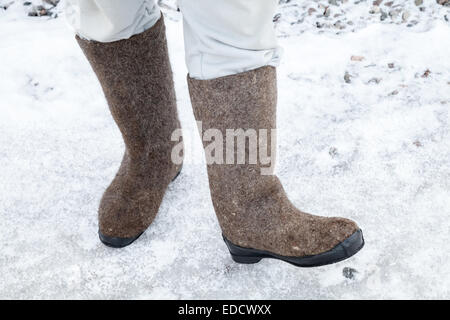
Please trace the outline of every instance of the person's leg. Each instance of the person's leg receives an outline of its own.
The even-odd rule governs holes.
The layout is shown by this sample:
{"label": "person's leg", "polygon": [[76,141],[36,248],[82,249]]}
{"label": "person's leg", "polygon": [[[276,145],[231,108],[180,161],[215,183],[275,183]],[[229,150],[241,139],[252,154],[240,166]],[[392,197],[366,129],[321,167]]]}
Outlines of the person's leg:
{"label": "person's leg", "polygon": [[[101,241],[110,246],[121,247],[128,245],[138,238],[154,220],[168,185],[180,171],[181,163],[173,163],[171,156],[176,142],[171,141],[172,132],[180,128],[176,106],[176,100],[166,40],[164,20],[158,11],[153,14],[139,9],[132,14],[128,10],[134,10],[154,1],[138,1],[85,0],[77,2],[81,5],[77,9],[81,14],[81,21],[87,21],[94,16],[102,17],[96,26],[103,32],[97,31],[94,25],[80,23],[79,32],[92,40],[84,39],[77,35],[76,39],[92,67],[100,82],[112,115],[122,134],[125,145],[125,151],[119,171],[103,195],[99,209],[99,234]],[[146,20],[151,16],[158,16],[158,20],[155,24],[137,23]]]}
{"label": "person's leg", "polygon": [[65,11],[66,19],[78,36],[86,40],[94,40],[100,42],[111,42],[130,38],[133,35],[141,33],[155,25],[161,15],[160,10],[155,0],[132,0],[128,1],[120,0],[66,0],[65,5]]}
{"label": "person's leg", "polygon": [[[361,230],[353,221],[342,218],[331,218],[315,216],[298,210],[289,200],[279,180],[268,167],[273,168],[274,152],[268,152],[276,142],[273,131],[276,127],[277,90],[275,61],[277,56],[276,44],[266,38],[268,34],[273,36],[272,17],[277,0],[231,0],[199,1],[182,0],[188,34],[186,47],[189,71],[188,82],[195,118],[201,122],[202,134],[211,129],[218,129],[221,134],[209,132],[214,135],[213,142],[215,148],[211,148],[211,138],[204,142],[211,196],[224,238],[234,261],[242,263],[255,263],[266,257],[274,257],[301,266],[317,266],[336,262],[349,257],[361,249],[364,243]],[[231,131],[245,140],[245,134],[256,139],[249,138],[246,146],[238,150],[229,144]],[[208,158],[217,160],[217,155],[222,153],[225,163],[211,163]],[[239,152],[245,156],[245,163],[238,163]],[[271,162],[267,163],[264,156],[267,152],[271,157]],[[254,158],[258,145],[254,149],[251,145],[259,143],[259,149]],[[209,157],[208,150],[214,150],[214,154]],[[224,146],[217,154],[221,142]],[[256,13],[265,19],[255,18]],[[264,149],[265,141],[269,144]],[[240,133],[235,130],[244,129]]]}
{"label": "person's leg", "polygon": [[177,0],[183,15],[187,67],[192,78],[205,80],[252,70],[266,65],[277,66],[279,62],[282,51],[278,45],[273,26],[273,14],[276,8],[278,0],[213,0]]}

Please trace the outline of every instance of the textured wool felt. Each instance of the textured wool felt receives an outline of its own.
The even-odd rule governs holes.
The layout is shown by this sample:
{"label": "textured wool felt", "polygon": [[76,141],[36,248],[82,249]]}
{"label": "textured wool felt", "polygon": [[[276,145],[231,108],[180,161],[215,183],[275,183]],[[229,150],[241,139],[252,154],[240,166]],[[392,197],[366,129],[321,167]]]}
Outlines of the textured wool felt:
{"label": "textured wool felt", "polygon": [[173,130],[180,128],[177,112],[174,87],[166,40],[163,17],[150,29],[129,39],[108,43],[89,41],[76,37],[80,46],[91,65],[101,85],[112,115],[122,134],[125,145],[125,151],[119,171],[103,195],[99,209],[99,229],[103,235],[111,237],[131,238],[146,230],[155,218],[168,185],[181,167],[171,162],[171,152],[176,142],[170,142]]}
{"label": "textured wool felt", "polygon": [[[285,256],[301,256],[318,254],[329,250],[347,238],[360,228],[352,221],[342,218],[321,217],[305,213],[297,209],[289,200],[278,178],[274,175],[260,175],[262,166],[258,158],[257,164],[234,164],[208,164],[208,174],[212,201],[224,236],[234,244],[244,247],[268,251]],[[188,77],[188,84],[195,116],[198,121],[202,121],[202,130],[213,128],[219,129],[223,133],[224,155],[226,150],[225,143],[225,135],[226,129],[264,129],[270,130],[276,128],[277,85],[276,80],[276,68],[267,66],[255,70],[210,80],[198,80]],[[205,147],[212,142],[203,142]],[[249,149],[247,144],[246,153]]]}

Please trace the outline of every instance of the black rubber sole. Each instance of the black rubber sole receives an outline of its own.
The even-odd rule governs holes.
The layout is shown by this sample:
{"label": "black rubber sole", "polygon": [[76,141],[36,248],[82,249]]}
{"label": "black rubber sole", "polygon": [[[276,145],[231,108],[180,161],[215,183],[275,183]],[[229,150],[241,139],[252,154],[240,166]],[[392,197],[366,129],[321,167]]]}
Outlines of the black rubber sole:
{"label": "black rubber sole", "polygon": [[[98,232],[100,241],[105,245],[112,248],[123,248],[131,244],[139,238],[144,232],[142,232],[134,237],[128,238],[111,237],[103,235],[99,230]],[[175,181],[177,179],[181,172],[182,168],[180,168],[180,169],[171,182]]]}
{"label": "black rubber sole", "polygon": [[98,233],[100,241],[105,245],[112,248],[122,248],[127,246],[131,244],[140,237],[143,233],[143,232],[138,235],[134,237],[129,238],[109,237],[102,234],[99,229]]}
{"label": "black rubber sole", "polygon": [[257,263],[264,258],[272,258],[284,261],[299,267],[316,267],[336,263],[352,256],[364,247],[364,239],[362,230],[358,230],[345,240],[337,245],[329,251],[315,255],[299,257],[287,256],[282,256],[271,252],[237,246],[223,236],[223,238],[230,252],[232,258],[236,263],[247,264],[252,264]]}

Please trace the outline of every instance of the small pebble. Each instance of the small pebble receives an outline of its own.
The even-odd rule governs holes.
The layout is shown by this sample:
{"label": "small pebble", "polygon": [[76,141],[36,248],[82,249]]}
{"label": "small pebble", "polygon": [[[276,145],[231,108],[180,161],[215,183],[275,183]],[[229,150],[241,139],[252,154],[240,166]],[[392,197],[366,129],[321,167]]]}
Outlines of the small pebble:
{"label": "small pebble", "polygon": [[370,9],[369,13],[371,14],[375,14],[380,12],[380,10],[379,6],[374,6]]}
{"label": "small pebble", "polygon": [[389,15],[393,21],[394,20],[399,16],[399,15],[401,11],[402,10],[397,9],[393,9],[389,11]]}
{"label": "small pebble", "polygon": [[412,27],[418,24],[419,22],[415,20],[413,20],[406,26],[408,27]]}
{"label": "small pebble", "polygon": [[402,15],[402,21],[405,22],[409,19],[410,15],[411,14],[407,11],[405,11]]}
{"label": "small pebble", "polygon": [[399,91],[397,90],[395,90],[389,94],[391,96],[398,95]]}
{"label": "small pebble", "polygon": [[338,155],[338,151],[337,148],[333,147],[332,146],[329,150],[329,155],[333,158],[337,156]]}
{"label": "small pebble", "polygon": [[369,84],[374,83],[374,84],[378,84],[380,83],[382,79],[381,78],[377,78],[375,77],[371,79],[368,81]]}
{"label": "small pebble", "polygon": [[351,61],[363,61],[364,59],[364,57],[362,56],[351,56]]}
{"label": "small pebble", "polygon": [[356,274],[358,271],[356,269],[348,267],[344,267],[342,271],[343,276],[348,279],[354,279]]}
{"label": "small pebble", "polygon": [[281,13],[279,13],[275,15],[273,19],[273,22],[278,22],[279,21],[281,17]]}
{"label": "small pebble", "polygon": [[422,78],[426,78],[430,76],[431,72],[428,68],[424,73],[423,72]]}
{"label": "small pebble", "polygon": [[344,79],[346,83],[351,83],[351,76],[347,71],[344,76]]}
{"label": "small pebble", "polygon": [[345,25],[342,24],[341,21],[337,21],[333,26],[338,29],[341,30],[346,28]]}
{"label": "small pebble", "polygon": [[45,2],[51,5],[55,6],[61,1],[59,0],[42,0]]}

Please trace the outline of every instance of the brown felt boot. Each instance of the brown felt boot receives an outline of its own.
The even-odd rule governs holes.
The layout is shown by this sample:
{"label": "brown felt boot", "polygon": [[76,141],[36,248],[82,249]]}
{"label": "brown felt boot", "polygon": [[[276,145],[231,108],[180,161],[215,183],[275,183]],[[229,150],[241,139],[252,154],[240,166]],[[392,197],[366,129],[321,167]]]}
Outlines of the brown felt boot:
{"label": "brown felt boot", "polygon": [[[255,263],[266,257],[280,259],[298,266],[310,267],[333,263],[348,258],[361,249],[364,243],[361,230],[353,221],[342,218],[330,218],[311,215],[300,211],[289,201],[278,178],[274,174],[262,175],[263,166],[259,156],[257,162],[250,163],[248,140],[245,149],[246,160],[244,164],[208,164],[208,174],[211,194],[213,203],[223,234],[224,239],[234,260],[241,263]],[[239,74],[210,80],[196,80],[188,77],[188,81],[192,104],[197,121],[201,122],[203,132],[209,129],[219,129],[223,134],[223,158],[226,159],[226,129],[255,129],[260,139],[259,129],[267,129],[269,133],[276,128],[276,110],[277,96],[276,71],[274,67],[268,66]],[[206,148],[212,142],[204,142],[205,152],[210,149]],[[237,148],[232,148],[233,152],[237,161]],[[269,156],[271,148],[269,136],[268,143]]]}
{"label": "brown felt boot", "polygon": [[176,100],[166,40],[163,17],[150,29],[129,39],[108,43],[102,43],[76,38],[79,44],[90,63],[100,82],[111,112],[122,134],[125,144],[125,153],[118,173],[104,194],[99,209],[99,234],[102,242],[113,247],[123,247],[133,242],[145,231],[155,218],[168,185],[178,175],[182,164],[176,165],[171,161],[171,152],[176,142],[171,142],[171,135],[174,130],[180,128],[176,106]]}

